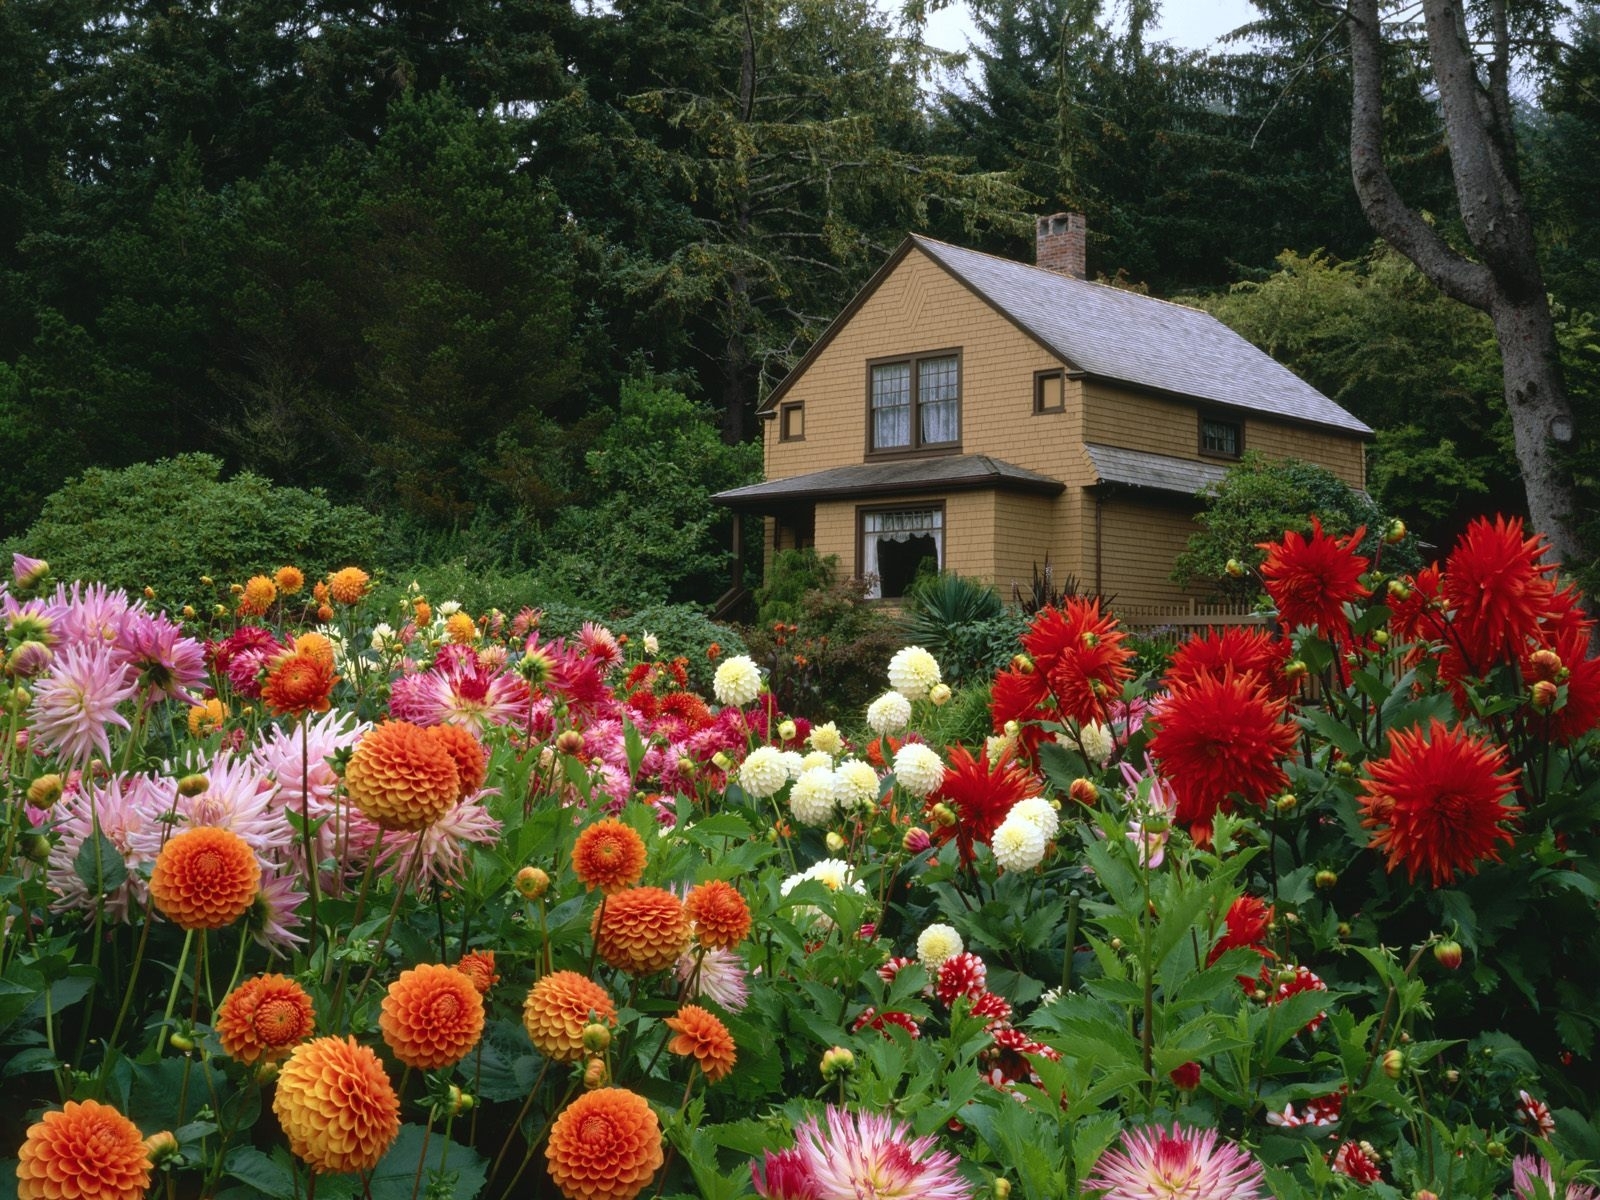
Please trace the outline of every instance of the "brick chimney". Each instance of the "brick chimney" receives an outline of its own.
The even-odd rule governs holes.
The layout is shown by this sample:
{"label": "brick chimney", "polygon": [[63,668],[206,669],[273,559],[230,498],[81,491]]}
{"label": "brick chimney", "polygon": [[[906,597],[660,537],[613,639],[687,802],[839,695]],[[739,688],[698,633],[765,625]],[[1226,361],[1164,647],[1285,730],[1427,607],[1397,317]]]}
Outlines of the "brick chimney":
{"label": "brick chimney", "polygon": [[1051,270],[1079,279],[1086,279],[1086,222],[1084,214],[1063,212],[1036,218],[1036,266]]}

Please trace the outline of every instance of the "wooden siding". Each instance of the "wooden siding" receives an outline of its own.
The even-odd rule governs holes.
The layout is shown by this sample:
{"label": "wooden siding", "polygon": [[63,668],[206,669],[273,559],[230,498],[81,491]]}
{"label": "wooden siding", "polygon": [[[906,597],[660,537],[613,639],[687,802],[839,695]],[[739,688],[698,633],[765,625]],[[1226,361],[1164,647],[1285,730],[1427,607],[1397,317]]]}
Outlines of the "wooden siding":
{"label": "wooden siding", "polygon": [[1115,602],[1132,606],[1167,604],[1187,594],[1169,579],[1177,557],[1197,528],[1191,513],[1161,505],[1118,496],[1104,502],[1100,523],[1102,576],[1101,591]]}

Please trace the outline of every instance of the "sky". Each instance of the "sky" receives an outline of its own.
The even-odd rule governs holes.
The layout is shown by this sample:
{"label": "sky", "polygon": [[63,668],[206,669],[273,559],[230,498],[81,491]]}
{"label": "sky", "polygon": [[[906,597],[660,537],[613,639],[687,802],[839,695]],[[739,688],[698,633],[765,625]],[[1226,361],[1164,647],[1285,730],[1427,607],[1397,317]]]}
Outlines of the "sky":
{"label": "sky", "polygon": [[[1167,40],[1185,49],[1208,49],[1222,35],[1257,18],[1259,14],[1249,0],[1166,0],[1161,6],[1160,18],[1150,35],[1151,40]],[[926,36],[929,43],[945,50],[964,50],[974,30],[967,4],[957,1],[929,17]]]}

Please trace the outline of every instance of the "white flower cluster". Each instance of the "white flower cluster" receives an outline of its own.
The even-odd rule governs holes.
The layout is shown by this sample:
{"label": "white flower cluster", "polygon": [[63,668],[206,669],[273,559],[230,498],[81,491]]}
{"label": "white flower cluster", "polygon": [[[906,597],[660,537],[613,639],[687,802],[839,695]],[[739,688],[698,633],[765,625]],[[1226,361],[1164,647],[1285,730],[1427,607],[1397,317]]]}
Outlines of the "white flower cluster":
{"label": "white flower cluster", "polygon": [[925,798],[940,786],[944,778],[945,766],[937,753],[923,743],[907,742],[895,754],[893,768],[897,782],[908,792],[919,798]]}
{"label": "white flower cluster", "polygon": [[761,692],[761,678],[759,669],[749,656],[738,655],[728,658],[718,666],[713,679],[713,692],[718,703],[727,706],[742,707],[754,701]]}
{"label": "white flower cluster", "polygon": [[[866,889],[863,883],[854,877],[853,870],[845,860],[829,858],[821,860],[802,872],[791,875],[782,883],[780,890],[782,895],[786,896],[802,883],[811,880],[816,880],[834,892],[846,890],[865,895]],[[797,919],[810,919],[813,926],[820,930],[833,928],[833,922],[812,905],[802,905],[793,910]]]}
{"label": "white flower cluster", "polygon": [[772,746],[761,746],[751,751],[739,768],[739,782],[744,791],[756,799],[765,799],[777,793],[790,780],[790,771],[783,752]]}
{"label": "white flower cluster", "polygon": [[935,976],[942,963],[964,951],[964,943],[959,933],[949,925],[936,923],[925,928],[917,939],[916,948],[918,960],[931,977]]}
{"label": "white flower cluster", "polygon": [[932,654],[920,646],[909,646],[895,652],[888,666],[888,677],[891,687],[910,701],[926,698],[932,689],[942,681],[941,669]]}
{"label": "white flower cluster", "polygon": [[898,691],[888,691],[869,704],[866,716],[867,724],[872,731],[880,736],[895,733],[905,728],[910,721],[911,713],[911,702]]}
{"label": "white flower cluster", "polygon": [[991,838],[990,843],[996,862],[1005,871],[1026,871],[1038,866],[1045,857],[1049,842],[1059,831],[1059,814],[1052,802],[1036,797],[1029,797],[1014,804]]}

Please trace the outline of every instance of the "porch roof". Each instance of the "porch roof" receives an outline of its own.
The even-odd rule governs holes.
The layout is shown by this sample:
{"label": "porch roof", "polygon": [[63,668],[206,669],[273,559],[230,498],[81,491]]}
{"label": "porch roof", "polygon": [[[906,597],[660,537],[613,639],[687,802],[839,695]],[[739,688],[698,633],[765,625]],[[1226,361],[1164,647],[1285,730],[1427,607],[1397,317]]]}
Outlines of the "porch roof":
{"label": "porch roof", "polygon": [[883,497],[925,492],[945,492],[988,489],[1051,495],[1059,494],[1066,487],[1061,481],[985,455],[949,455],[887,462],[842,466],[723,491],[710,497],[716,502],[730,508],[755,512],[768,512],[824,500]]}

